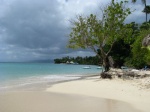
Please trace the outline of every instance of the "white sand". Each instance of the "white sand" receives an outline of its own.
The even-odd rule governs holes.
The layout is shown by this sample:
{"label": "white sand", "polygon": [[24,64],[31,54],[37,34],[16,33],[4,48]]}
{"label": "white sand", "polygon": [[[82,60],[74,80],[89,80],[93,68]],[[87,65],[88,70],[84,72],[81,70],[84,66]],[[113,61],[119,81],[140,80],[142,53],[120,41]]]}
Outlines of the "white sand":
{"label": "white sand", "polygon": [[[132,81],[125,81],[121,79],[115,79],[111,80],[105,79],[107,80],[99,79],[99,77],[91,77],[89,78],[88,78],[81,80],[66,82],[54,85],[46,90],[46,91],[50,92],[54,92],[61,93],[70,94],[83,95],[96,97],[103,98],[112,99],[126,102],[130,104],[135,108],[142,111],[143,112],[150,112],[150,89],[145,89],[138,85],[142,84],[144,84],[140,82],[143,82],[148,79],[136,80],[137,81],[130,80]],[[149,80],[148,81],[149,83]]]}

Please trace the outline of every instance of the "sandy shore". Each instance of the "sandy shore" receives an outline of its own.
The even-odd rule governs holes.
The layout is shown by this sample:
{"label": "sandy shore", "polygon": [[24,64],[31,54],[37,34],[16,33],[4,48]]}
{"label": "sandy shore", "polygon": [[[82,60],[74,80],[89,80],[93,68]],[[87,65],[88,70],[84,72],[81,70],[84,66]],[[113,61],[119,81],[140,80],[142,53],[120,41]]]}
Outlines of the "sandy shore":
{"label": "sandy shore", "polygon": [[132,107],[132,106],[126,103],[113,100],[104,99],[93,97],[86,96],[80,95],[71,95],[54,93],[44,92],[12,92],[8,93],[2,94],[0,96],[0,112],[140,112]]}
{"label": "sandy shore", "polygon": [[[149,112],[150,110],[150,89],[146,89],[147,85],[147,84],[150,80],[149,78],[138,80],[132,81],[134,80],[123,81],[122,79],[104,80],[100,79],[97,75],[96,77],[90,77],[80,80],[78,80],[66,82],[55,84],[50,87],[45,90],[47,91],[19,91],[0,93],[0,112]],[[144,85],[141,84],[146,84]]]}
{"label": "sandy shore", "polygon": [[116,100],[125,102],[130,104],[135,108],[141,111],[142,112],[150,112],[150,89],[145,88],[147,85],[147,83],[150,84],[150,78],[141,79],[133,80],[128,80],[116,79],[110,80],[106,79],[106,80],[99,79],[99,77],[91,77],[83,80],[74,81],[57,84],[47,89],[47,91],[52,92],[62,93],[69,94],[83,95],[87,96],[91,96],[100,98],[104,98]]}

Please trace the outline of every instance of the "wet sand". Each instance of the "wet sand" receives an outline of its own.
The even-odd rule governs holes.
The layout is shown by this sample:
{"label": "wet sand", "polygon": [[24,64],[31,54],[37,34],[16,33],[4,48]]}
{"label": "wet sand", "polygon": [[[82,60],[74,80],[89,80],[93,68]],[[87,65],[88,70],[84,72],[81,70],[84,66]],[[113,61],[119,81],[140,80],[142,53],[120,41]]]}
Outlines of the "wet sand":
{"label": "wet sand", "polygon": [[107,99],[100,98],[87,96],[85,95],[62,94],[49,92],[37,92],[39,91],[33,92],[21,92],[17,91],[19,92],[13,92],[1,93],[0,96],[0,112],[140,112],[127,103],[119,101]]}

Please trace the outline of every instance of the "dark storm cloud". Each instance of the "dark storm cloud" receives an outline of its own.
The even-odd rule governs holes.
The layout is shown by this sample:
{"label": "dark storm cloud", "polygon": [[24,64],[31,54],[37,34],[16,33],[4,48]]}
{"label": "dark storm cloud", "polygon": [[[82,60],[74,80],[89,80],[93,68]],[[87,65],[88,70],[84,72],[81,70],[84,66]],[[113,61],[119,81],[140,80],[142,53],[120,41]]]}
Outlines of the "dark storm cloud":
{"label": "dark storm cloud", "polygon": [[[31,0],[33,1],[27,0],[15,0],[15,1],[9,4],[5,9],[0,19],[0,28],[1,33],[0,38],[3,43],[7,43],[4,45],[7,46],[7,54],[9,50],[13,53],[13,55],[17,54],[17,51],[21,51],[22,50],[25,54],[27,53],[33,56],[32,53],[35,54],[39,54],[39,58],[42,54],[46,54],[48,55],[54,53],[61,52],[59,53],[65,52],[65,47],[67,40],[65,36],[67,32],[68,28],[63,24],[65,20],[64,19],[64,15],[62,15],[61,11],[64,11],[59,9],[60,5],[56,0]],[[9,45],[15,46],[15,50],[14,48],[8,48],[8,44]],[[30,50],[25,50],[28,49]]]}
{"label": "dark storm cloud", "polygon": [[[83,56],[94,55],[88,50],[77,50],[73,51],[69,49],[66,49],[66,45],[68,40],[67,36],[69,33],[69,28],[70,28],[68,20],[75,17],[75,15],[81,14],[88,15],[91,13],[99,14],[99,4],[105,4],[111,1],[107,0],[103,1],[95,0],[42,0],[0,0],[0,61],[23,61],[43,59],[48,59],[57,57],[68,56]],[[141,12],[143,5],[138,3],[133,8],[137,9],[134,14],[134,15],[129,17],[128,20],[129,21],[135,20],[135,16],[142,20],[140,17],[144,17]]]}
{"label": "dark storm cloud", "polygon": [[63,34],[65,28],[61,25],[61,18],[62,16],[57,9],[59,7],[56,7],[58,4],[52,0],[49,3],[48,1],[50,0],[46,0],[39,2],[37,0],[35,1],[21,0],[22,1],[18,0],[10,6],[5,14],[3,18],[1,18],[1,26],[6,30],[5,34],[6,36],[5,40],[8,44],[17,45],[21,47],[30,48],[44,48],[49,47],[60,44],[60,42],[63,43],[62,39],[60,37],[64,38],[64,32]]}

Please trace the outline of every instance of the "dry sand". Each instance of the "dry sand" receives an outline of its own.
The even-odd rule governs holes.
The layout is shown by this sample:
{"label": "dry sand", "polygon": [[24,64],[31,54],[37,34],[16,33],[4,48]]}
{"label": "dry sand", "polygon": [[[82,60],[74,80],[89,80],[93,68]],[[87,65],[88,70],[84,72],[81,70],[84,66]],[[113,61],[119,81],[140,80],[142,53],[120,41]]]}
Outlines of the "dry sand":
{"label": "dry sand", "polygon": [[128,80],[116,79],[110,80],[106,79],[106,80],[99,79],[99,77],[91,77],[83,80],[79,80],[75,81],[67,82],[59,84],[57,84],[47,89],[47,91],[52,92],[62,93],[69,94],[83,95],[87,96],[91,96],[100,98],[104,98],[116,100],[126,102],[130,104],[135,108],[139,110],[141,110],[141,112],[150,112],[150,89],[143,88],[146,86],[143,84],[146,84],[145,81],[150,83],[150,78],[140,79],[132,80]]}

